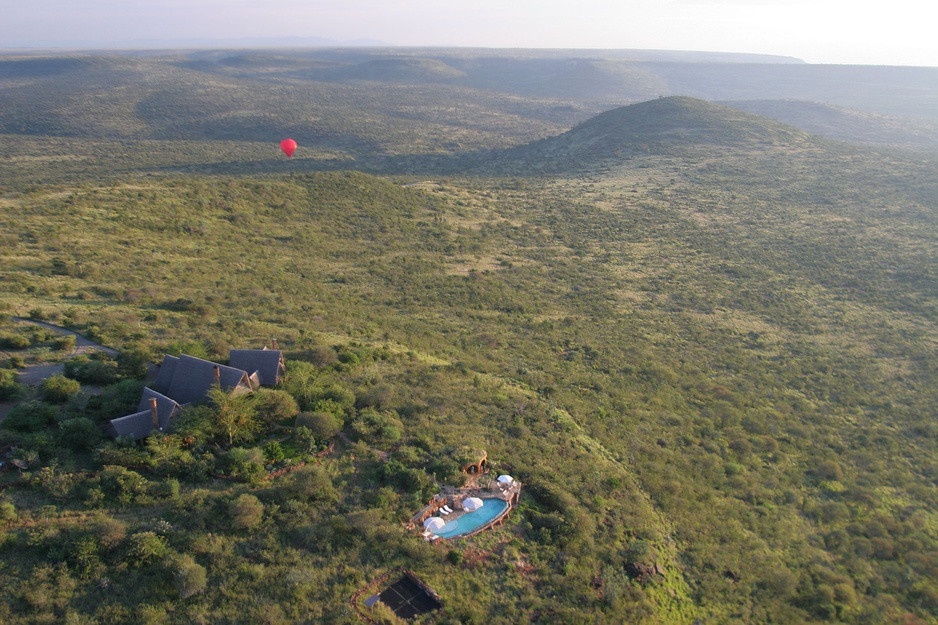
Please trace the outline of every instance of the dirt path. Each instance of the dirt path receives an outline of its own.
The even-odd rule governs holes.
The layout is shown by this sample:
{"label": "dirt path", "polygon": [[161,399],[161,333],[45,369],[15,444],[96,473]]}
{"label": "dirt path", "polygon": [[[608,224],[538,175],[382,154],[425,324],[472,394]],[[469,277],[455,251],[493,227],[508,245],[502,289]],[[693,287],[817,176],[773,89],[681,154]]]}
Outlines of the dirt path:
{"label": "dirt path", "polygon": [[[116,356],[120,352],[113,348],[107,347],[93,341],[69,329],[45,322],[16,317],[12,317],[12,321],[37,325],[63,335],[73,335],[76,340],[75,349],[64,357],[68,358],[93,351],[102,351],[112,356]],[[60,363],[30,365],[18,371],[17,376],[17,381],[28,386],[37,387],[46,379],[56,374],[64,372],[64,365]],[[0,421],[4,418],[7,413],[15,404],[11,403],[0,403]]]}
{"label": "dirt path", "polygon": [[[14,321],[37,325],[60,334],[74,336],[76,340],[75,349],[65,357],[71,357],[93,351],[102,351],[111,356],[116,356],[119,352],[115,349],[107,347],[90,340],[74,331],[52,324],[45,322],[16,317],[11,317]],[[60,363],[53,363],[28,366],[18,372],[17,381],[30,386],[38,386],[45,379],[63,371],[65,367]]]}

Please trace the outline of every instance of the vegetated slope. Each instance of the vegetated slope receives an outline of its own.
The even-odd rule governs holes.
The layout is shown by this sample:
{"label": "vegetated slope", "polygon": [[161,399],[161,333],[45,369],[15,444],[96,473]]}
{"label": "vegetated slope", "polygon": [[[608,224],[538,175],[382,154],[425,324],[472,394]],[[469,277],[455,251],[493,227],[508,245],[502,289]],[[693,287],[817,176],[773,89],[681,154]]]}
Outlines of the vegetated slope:
{"label": "vegetated slope", "polygon": [[0,59],[0,133],[121,139],[270,141],[290,134],[304,145],[354,156],[457,153],[514,146],[562,132],[597,113],[625,103],[678,94],[713,100],[798,98],[899,115],[932,118],[938,96],[929,68],[882,68],[822,67],[789,63],[711,63],[650,61],[648,55],[623,51],[560,51],[428,49],[352,50],[261,51],[226,50],[148,54],[86,54],[57,57],[7,56]]}
{"label": "vegetated slope", "polygon": [[[286,66],[282,57],[260,58],[238,54],[215,59],[177,57],[83,56],[58,65],[51,76],[52,61],[29,58],[6,58],[0,76],[0,129],[2,133],[97,138],[199,140],[275,141],[289,135],[311,149],[343,151],[357,155],[415,152],[431,153],[509,145],[557,132],[574,120],[578,110],[568,102],[546,104],[455,85],[441,84],[428,92],[426,78],[401,84],[389,79],[377,85],[370,81],[324,82],[308,75],[324,64],[320,61],[296,61],[304,67]],[[373,61],[386,68],[392,61]],[[413,62],[425,66],[433,61]]]}
{"label": "vegetated slope", "polygon": [[671,96],[635,104],[605,112],[584,122],[563,134],[509,150],[490,163],[492,167],[557,173],[617,162],[623,159],[648,154],[668,154],[704,146],[715,148],[740,149],[774,147],[790,147],[811,141],[808,133],[763,117],[701,100],[680,96]]}
{"label": "vegetated slope", "polygon": [[938,125],[920,120],[889,116],[813,102],[789,100],[751,100],[747,101],[728,101],[721,104],[767,117],[794,126],[811,133],[846,141],[872,143],[933,149],[938,149]]}
{"label": "vegetated slope", "polygon": [[[17,607],[46,616],[56,608],[30,589],[64,579],[56,604],[93,617],[126,613],[142,602],[170,621],[226,619],[262,610],[296,610],[295,618],[348,622],[347,598],[373,575],[401,564],[428,578],[456,619],[497,623],[562,622],[896,623],[910,613],[928,623],[938,616],[935,474],[938,458],[931,415],[938,399],[935,178],[933,160],[802,140],[799,132],[695,100],[649,102],[673,113],[678,126],[660,114],[613,120],[665,150],[619,161],[587,179],[408,180],[407,187],[354,172],[253,178],[130,179],[116,183],[33,189],[4,197],[0,242],[3,303],[67,319],[114,344],[157,346],[197,337],[221,357],[228,347],[277,335],[295,359],[338,360],[339,365],[295,370],[304,407],[339,407],[355,446],[325,461],[336,492],[318,497],[283,486],[219,485],[161,447],[144,449],[153,493],[164,492],[167,474],[182,482],[179,501],[101,494],[102,515],[133,513],[132,533],[148,532],[163,517],[172,524],[171,547],[198,560],[212,581],[181,610],[173,590],[171,561],[127,565],[128,544],[94,552],[118,597],[102,606],[96,579],[84,580],[80,533],[67,534],[72,551],[59,570],[56,532],[37,534],[18,524],[4,546],[3,587]],[[400,531],[399,523],[432,494],[434,480],[449,474],[446,450],[468,441],[484,446],[494,462],[525,482],[524,504],[505,529],[443,553]],[[70,520],[47,505],[86,516],[101,466],[82,458],[95,473],[39,482],[15,501],[25,517],[45,515],[52,530],[68,533]],[[263,500],[268,520],[258,533],[238,531],[225,511],[245,491]],[[398,441],[383,440],[359,420],[367,407],[398,418]],[[28,441],[63,468],[74,462],[55,431]],[[654,579],[634,580],[635,565],[661,564]],[[679,151],[672,137],[681,133],[700,141]],[[724,139],[733,116],[747,123]]]}

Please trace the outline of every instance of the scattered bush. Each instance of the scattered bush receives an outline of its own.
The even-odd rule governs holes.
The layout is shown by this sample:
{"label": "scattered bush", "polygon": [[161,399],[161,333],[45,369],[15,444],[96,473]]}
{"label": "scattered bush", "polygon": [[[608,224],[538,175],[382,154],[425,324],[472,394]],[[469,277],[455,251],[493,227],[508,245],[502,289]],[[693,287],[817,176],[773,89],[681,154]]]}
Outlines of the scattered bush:
{"label": "scattered bush", "polygon": [[304,427],[309,429],[314,437],[320,442],[327,442],[336,436],[341,430],[344,424],[340,418],[331,413],[322,411],[309,413],[305,412],[298,415],[295,423],[297,427]]}
{"label": "scattered bush", "polygon": [[370,408],[361,411],[353,420],[351,427],[356,436],[376,445],[387,445],[397,442],[401,438],[403,430],[403,424],[393,411],[378,411]]}
{"label": "scattered bush", "polygon": [[207,584],[207,573],[205,568],[197,563],[191,555],[183,554],[175,558],[172,566],[175,585],[180,599],[186,599],[203,592]]}
{"label": "scattered bush", "polygon": [[85,450],[92,449],[101,439],[102,433],[91,419],[81,417],[64,420],[60,422],[58,436],[60,443],[63,447],[75,450]]}
{"label": "scattered bush", "polygon": [[149,350],[138,347],[121,351],[116,359],[117,372],[118,376],[124,379],[134,379],[138,380],[143,379],[148,375],[149,369],[152,359],[152,354]]}
{"label": "scattered bush", "polygon": [[232,525],[236,529],[249,530],[259,526],[263,518],[264,510],[264,506],[256,496],[246,493],[238,496],[229,506],[229,513]]}
{"label": "scattered bush", "polygon": [[170,548],[166,538],[151,531],[145,531],[136,533],[131,535],[128,542],[127,561],[131,566],[140,567],[148,565],[163,559],[170,553]]}
{"label": "scattered bush", "polygon": [[26,336],[19,334],[5,334],[0,336],[0,348],[4,349],[21,350],[29,348],[30,344],[30,340]]}
{"label": "scattered bush", "polygon": [[282,390],[260,389],[254,393],[254,401],[258,417],[264,422],[269,424],[281,422],[294,417],[299,411],[299,407],[295,399],[288,393]]}
{"label": "scattered bush", "polygon": [[75,336],[71,334],[56,336],[53,340],[53,345],[55,349],[59,351],[70,352],[75,349],[77,341]]}
{"label": "scattered bush", "polygon": [[96,352],[94,358],[82,355],[74,357],[64,362],[64,372],[67,377],[87,384],[106,385],[115,383],[118,379],[117,364],[101,352]]}
{"label": "scattered bush", "polygon": [[40,385],[40,393],[44,400],[54,403],[63,403],[76,396],[81,392],[81,386],[78,381],[68,378],[60,374],[56,374],[44,380]]}
{"label": "scattered bush", "polygon": [[237,479],[250,483],[258,483],[265,475],[263,451],[255,448],[248,448],[236,447],[231,449],[225,454],[218,457],[219,466],[223,473]]}
{"label": "scattered bush", "polygon": [[275,464],[284,460],[285,458],[285,452],[279,441],[271,441],[263,446],[263,451],[265,458],[268,463]]}
{"label": "scattered bush", "polygon": [[0,369],[0,401],[11,401],[21,398],[26,395],[27,390],[25,386],[16,381],[17,373],[11,369]]}
{"label": "scattered bush", "polygon": [[59,408],[38,400],[32,400],[21,403],[10,410],[6,418],[0,426],[4,428],[19,432],[37,432],[46,430],[54,425],[59,414]]}

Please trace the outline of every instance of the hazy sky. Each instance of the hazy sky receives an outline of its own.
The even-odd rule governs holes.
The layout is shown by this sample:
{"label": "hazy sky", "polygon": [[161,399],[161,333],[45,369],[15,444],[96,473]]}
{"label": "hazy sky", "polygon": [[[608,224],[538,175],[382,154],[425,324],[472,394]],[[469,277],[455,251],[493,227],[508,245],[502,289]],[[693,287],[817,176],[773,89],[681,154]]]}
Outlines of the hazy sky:
{"label": "hazy sky", "polygon": [[258,37],[320,37],[338,41],[370,39],[403,46],[455,46],[569,48],[636,48],[763,53],[797,57],[812,63],[916,65],[938,66],[938,43],[931,11],[923,0],[893,0],[889,3],[858,0],[135,0],[0,0],[0,48],[69,44],[106,47],[147,40],[236,39]]}

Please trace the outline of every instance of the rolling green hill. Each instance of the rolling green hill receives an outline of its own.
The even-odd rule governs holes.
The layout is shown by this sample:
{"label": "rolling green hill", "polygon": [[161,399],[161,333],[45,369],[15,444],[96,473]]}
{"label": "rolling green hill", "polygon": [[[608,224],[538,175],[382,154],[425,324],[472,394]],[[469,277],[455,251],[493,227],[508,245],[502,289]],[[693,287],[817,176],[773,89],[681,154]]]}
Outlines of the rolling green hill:
{"label": "rolling green hill", "polygon": [[[688,97],[663,97],[586,115],[593,102],[527,98],[467,87],[479,58],[463,50],[445,60],[394,61],[390,77],[342,51],[268,55],[228,52],[18,61],[0,65],[0,142],[0,366],[63,360],[60,340],[8,317],[34,317],[70,327],[126,353],[121,359],[78,360],[68,366],[85,390],[58,403],[51,389],[23,389],[4,373],[0,393],[16,405],[0,426],[0,453],[29,465],[0,475],[0,622],[44,622],[360,622],[360,590],[397,566],[412,570],[438,593],[445,607],[425,623],[938,623],[938,446],[934,416],[938,398],[938,163],[932,154],[833,142],[754,114]],[[171,432],[136,445],[110,441],[101,430],[110,419],[137,409],[141,366],[169,351],[225,360],[231,348],[263,346],[273,336],[284,347],[289,369],[279,392],[186,409]],[[508,472],[524,483],[521,504],[504,526],[467,540],[433,546],[403,526],[442,486],[462,483],[456,461],[466,449],[486,449],[495,475]],[[323,96],[296,115],[312,144],[287,161],[262,134],[287,118],[277,93],[296,105],[313,92]],[[467,137],[446,150],[427,139],[459,127]],[[247,118],[244,134],[225,137],[226,119]],[[302,470],[268,480],[266,472],[302,461]],[[261,423],[235,423],[247,411]]]}
{"label": "rolling green hill", "polygon": [[508,150],[487,160],[489,169],[519,172],[527,168],[534,171],[567,172],[602,165],[614,165],[622,160],[645,155],[660,155],[697,149],[728,149],[741,150],[775,148],[779,150],[805,148],[812,144],[811,136],[791,126],[786,126],[766,118],[692,98],[675,96],[661,98],[608,111],[586,121],[560,135]]}

